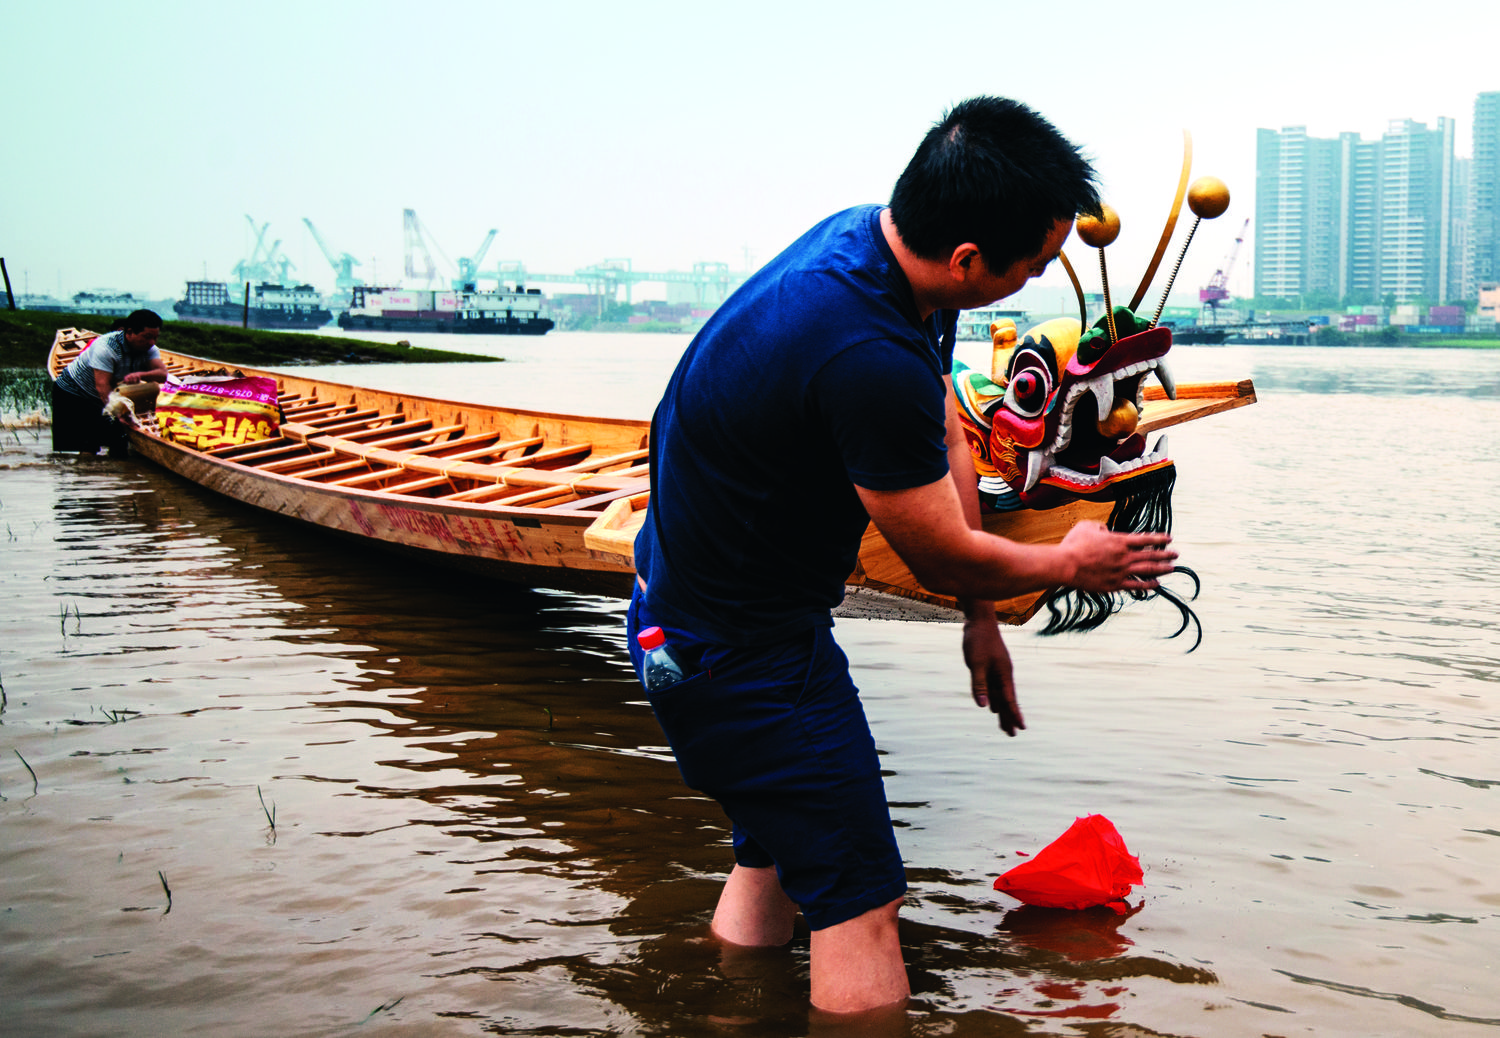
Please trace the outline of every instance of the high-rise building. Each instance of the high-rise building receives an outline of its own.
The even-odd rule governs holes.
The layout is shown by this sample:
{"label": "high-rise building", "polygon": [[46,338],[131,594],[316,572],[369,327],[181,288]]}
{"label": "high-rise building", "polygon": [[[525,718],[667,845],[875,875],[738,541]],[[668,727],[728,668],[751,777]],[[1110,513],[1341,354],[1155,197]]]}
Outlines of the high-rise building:
{"label": "high-rise building", "polygon": [[1341,298],[1348,303],[1376,303],[1379,298],[1378,214],[1380,142],[1362,140],[1359,134],[1346,132],[1340,135],[1341,169],[1341,221],[1339,290]]}
{"label": "high-rise building", "polygon": [[1341,170],[1340,141],[1308,137],[1305,127],[1295,126],[1278,131],[1258,130],[1255,222],[1256,244],[1255,290],[1258,296],[1292,299],[1315,293],[1337,296],[1340,292]]}
{"label": "high-rise building", "polygon": [[1391,121],[1381,143],[1377,238],[1379,262],[1378,288],[1381,297],[1394,296],[1396,303],[1409,303],[1419,299],[1434,303],[1446,303],[1453,152],[1453,120],[1440,117],[1436,129],[1429,130],[1425,124],[1408,119]]}
{"label": "high-rise building", "polygon": [[1305,141],[1305,127],[1288,127],[1279,132],[1262,128],[1257,131],[1257,168],[1255,194],[1255,246],[1254,287],[1256,296],[1264,298],[1292,298],[1300,294],[1303,281],[1302,260],[1302,241],[1304,234],[1301,146]]}
{"label": "high-rise building", "polygon": [[1264,298],[1378,303],[1391,297],[1398,303],[1445,303],[1454,291],[1455,266],[1453,237],[1454,121],[1443,117],[1433,129],[1410,119],[1392,121],[1380,140],[1365,141],[1356,133],[1342,133],[1338,139],[1312,138],[1301,125],[1257,132],[1255,294]]}
{"label": "high-rise building", "polygon": [[1454,161],[1449,251],[1448,286],[1448,301],[1471,300],[1476,297],[1477,285],[1474,274],[1473,221],[1471,194],[1473,163],[1471,159],[1459,158]]}
{"label": "high-rise building", "polygon": [[1470,184],[1471,231],[1473,243],[1473,276],[1475,283],[1500,283],[1500,90],[1478,94],[1474,105],[1472,173]]}

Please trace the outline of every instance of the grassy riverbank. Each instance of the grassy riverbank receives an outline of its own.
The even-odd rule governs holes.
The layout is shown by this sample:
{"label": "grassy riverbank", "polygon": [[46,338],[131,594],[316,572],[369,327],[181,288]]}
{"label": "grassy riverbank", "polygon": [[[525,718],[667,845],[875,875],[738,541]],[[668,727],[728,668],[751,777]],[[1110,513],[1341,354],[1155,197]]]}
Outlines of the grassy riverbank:
{"label": "grassy riverbank", "polygon": [[[166,321],[159,344],[162,349],[208,358],[228,364],[260,367],[304,364],[429,363],[496,361],[500,358],[311,334],[250,329],[229,326]],[[115,319],[96,315],[0,309],[0,368],[43,368],[57,329],[75,327],[107,331]]]}
{"label": "grassy riverbank", "polygon": [[1417,347],[1430,347],[1484,349],[1500,349],[1500,338],[1409,336],[1401,345]]}
{"label": "grassy riverbank", "polygon": [[50,379],[44,370],[35,368],[19,369],[0,368],[0,423],[7,419],[34,415],[46,411],[50,405]]}

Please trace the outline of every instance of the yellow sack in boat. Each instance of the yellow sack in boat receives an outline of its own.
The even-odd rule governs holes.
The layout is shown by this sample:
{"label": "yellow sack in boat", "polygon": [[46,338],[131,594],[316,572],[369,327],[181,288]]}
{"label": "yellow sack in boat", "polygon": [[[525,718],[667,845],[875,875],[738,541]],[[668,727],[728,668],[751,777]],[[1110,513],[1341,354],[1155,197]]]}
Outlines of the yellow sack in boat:
{"label": "yellow sack in boat", "polygon": [[164,439],[201,450],[245,443],[275,437],[279,429],[276,379],[268,377],[229,377],[209,376],[182,382],[167,382],[161,389],[156,402],[156,413],[159,432]]}

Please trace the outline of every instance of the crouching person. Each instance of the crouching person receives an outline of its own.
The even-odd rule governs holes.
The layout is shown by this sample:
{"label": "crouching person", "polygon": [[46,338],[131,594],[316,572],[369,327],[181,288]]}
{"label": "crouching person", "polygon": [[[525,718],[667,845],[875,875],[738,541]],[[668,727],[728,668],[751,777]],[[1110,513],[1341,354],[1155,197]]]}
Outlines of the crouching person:
{"label": "crouching person", "polygon": [[58,375],[52,386],[53,422],[53,451],[96,454],[106,446],[111,456],[122,456],[127,450],[124,427],[103,414],[106,400],[119,385],[167,381],[167,371],[157,346],[163,320],[152,310],[134,310],[125,320],[123,328],[95,339]]}

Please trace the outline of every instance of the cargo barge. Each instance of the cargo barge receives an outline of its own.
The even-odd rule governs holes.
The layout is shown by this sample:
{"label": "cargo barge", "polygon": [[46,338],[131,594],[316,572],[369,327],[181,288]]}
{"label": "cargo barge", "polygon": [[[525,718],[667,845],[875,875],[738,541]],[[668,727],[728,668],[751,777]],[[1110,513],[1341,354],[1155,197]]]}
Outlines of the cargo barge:
{"label": "cargo barge", "polygon": [[347,330],[425,331],[448,333],[467,333],[541,335],[554,328],[539,289],[527,289],[521,286],[509,290],[483,291],[472,288],[444,291],[403,289],[373,286],[353,286],[350,309],[338,316],[338,326]]}
{"label": "cargo barge", "polygon": [[224,282],[188,281],[184,299],[173,305],[178,319],[216,324],[240,325],[242,321],[252,328],[308,330],[324,326],[332,321],[332,313],[325,307],[318,291],[311,285],[287,286],[266,282],[251,285],[247,310],[243,289],[238,299]]}

